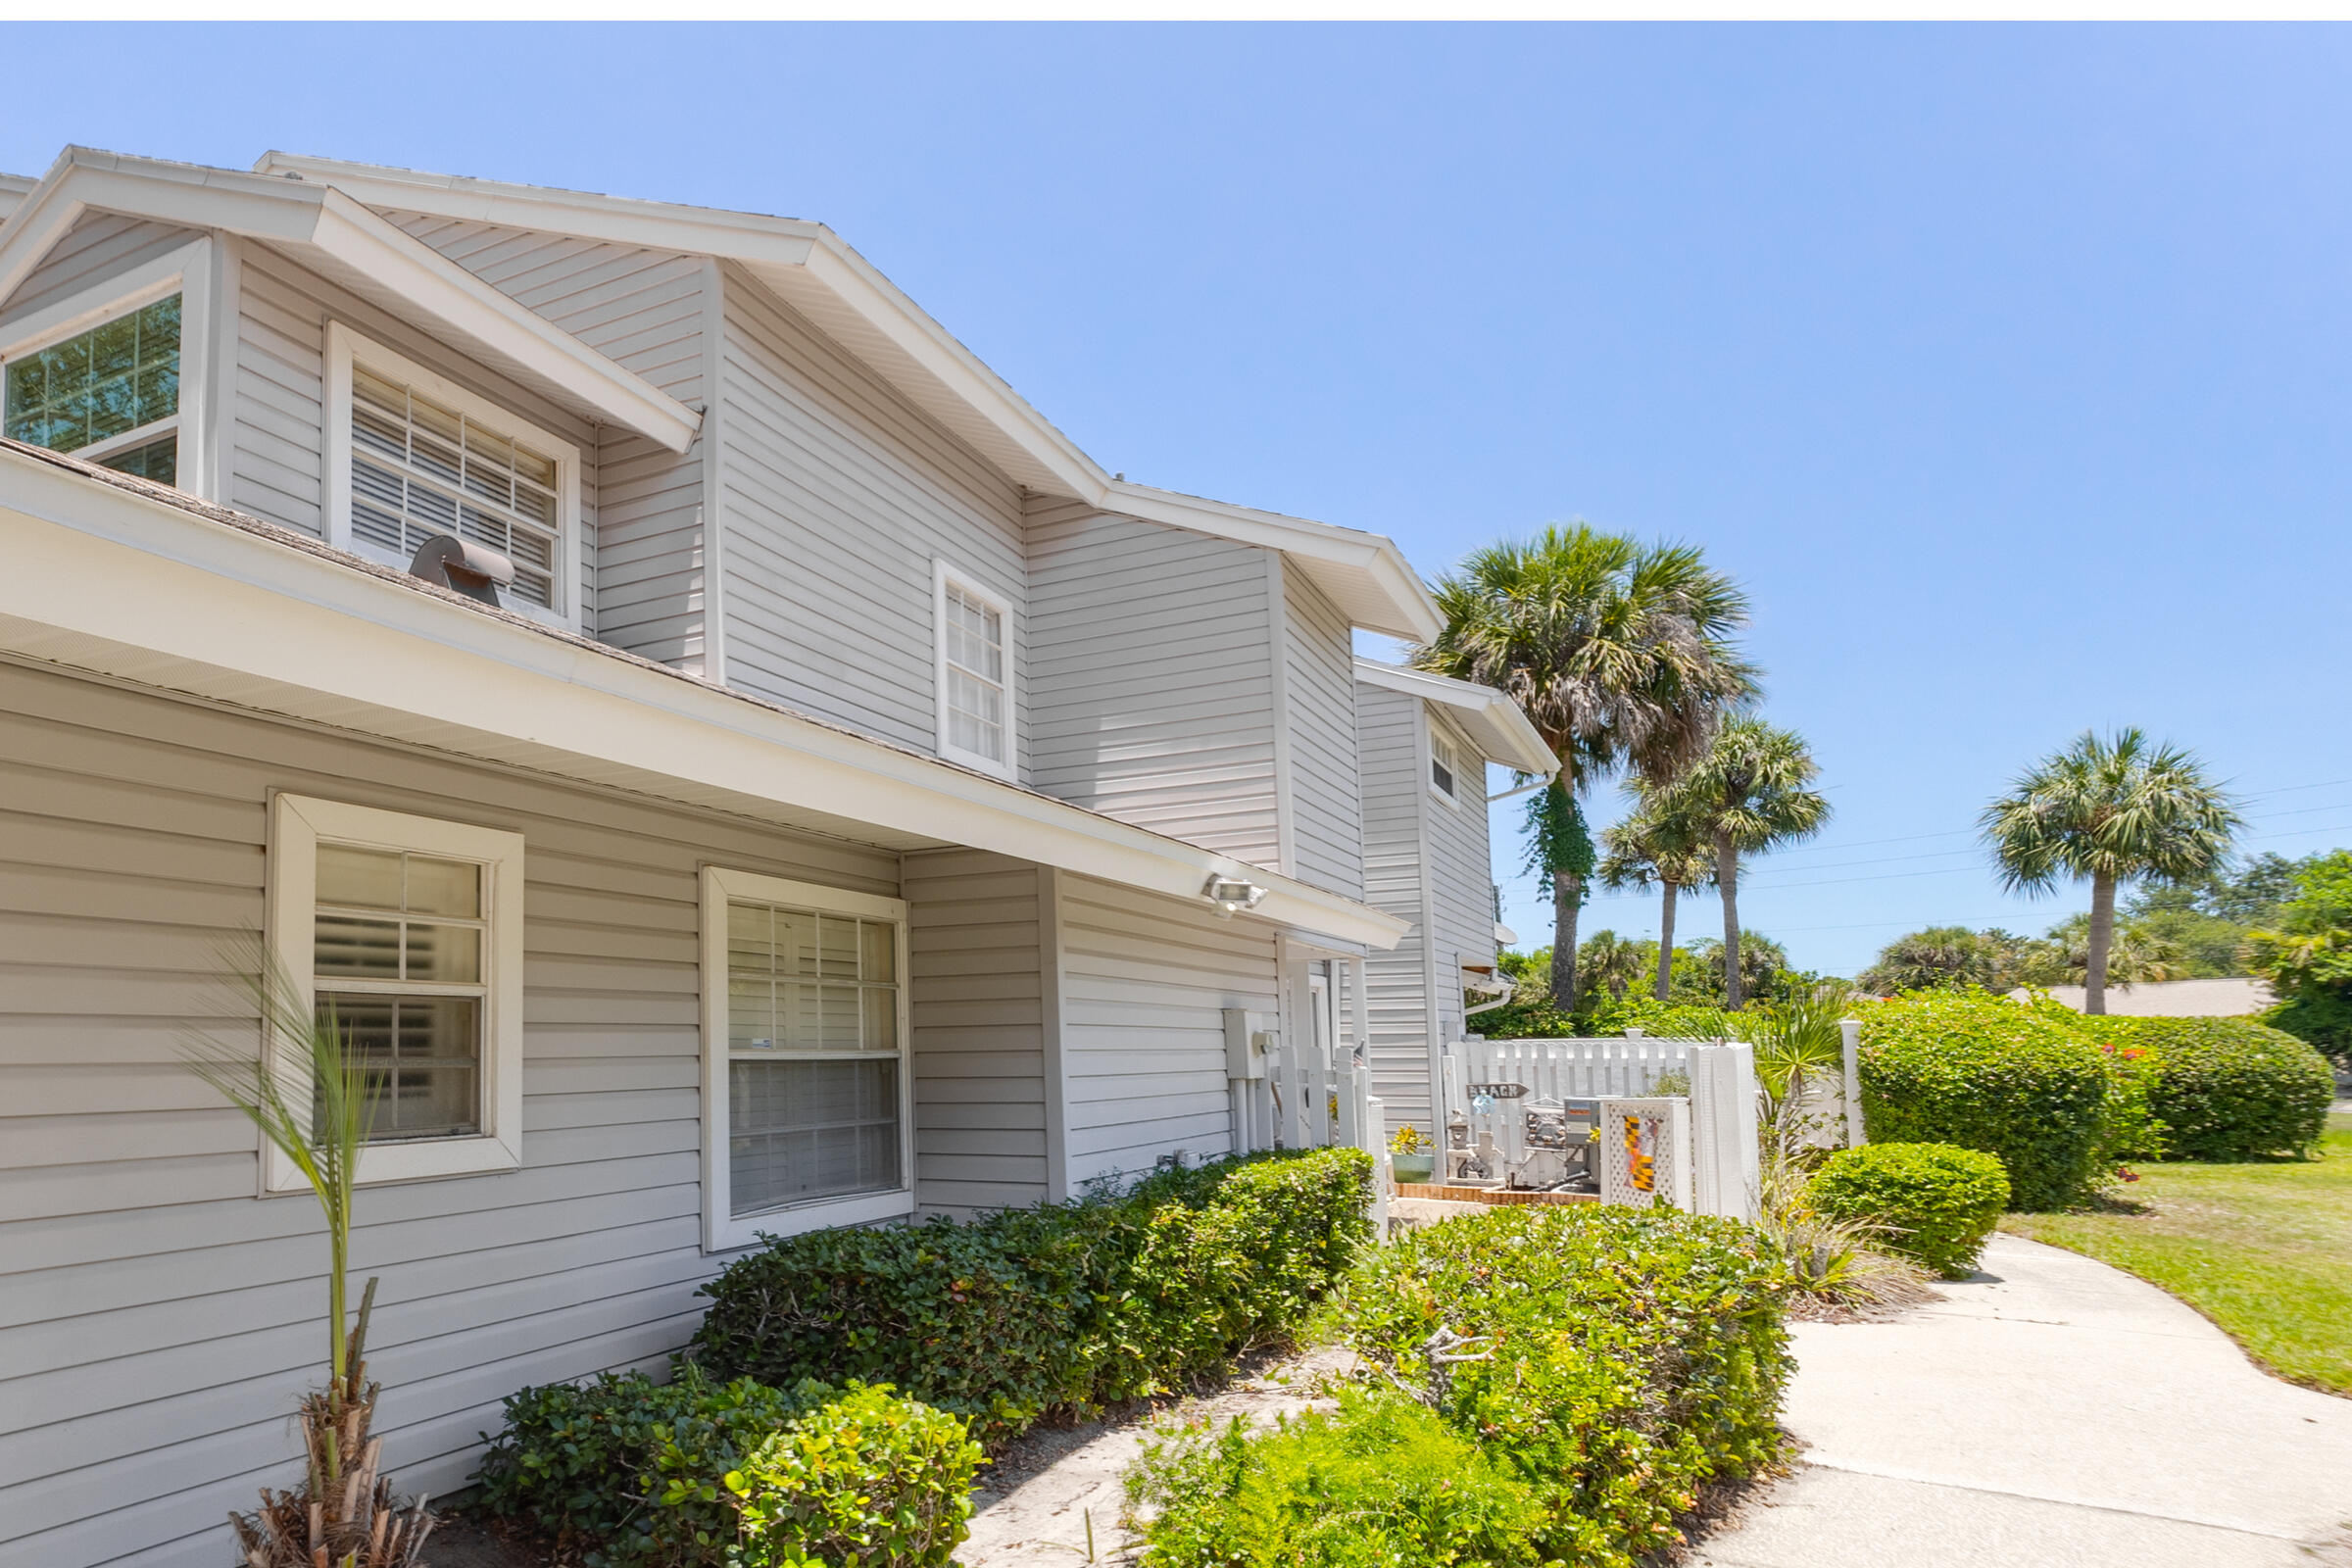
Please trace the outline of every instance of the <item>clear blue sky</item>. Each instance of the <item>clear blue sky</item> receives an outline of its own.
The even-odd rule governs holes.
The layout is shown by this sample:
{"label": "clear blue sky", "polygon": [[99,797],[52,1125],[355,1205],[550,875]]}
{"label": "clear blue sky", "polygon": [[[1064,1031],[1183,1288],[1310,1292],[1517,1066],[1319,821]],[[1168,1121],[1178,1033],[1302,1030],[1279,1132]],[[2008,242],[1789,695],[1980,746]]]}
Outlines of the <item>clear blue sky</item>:
{"label": "clear blue sky", "polygon": [[[2352,741],[2343,711],[2352,314],[2352,32],[2291,28],[1413,27],[175,28],[141,25],[116,42],[164,70],[107,75],[93,26],[0,28],[11,67],[0,169],[36,174],[67,141],[242,168],[268,147],[824,220],[837,228],[1107,466],[1143,481],[1391,533],[1432,574],[1486,539],[1566,517],[1696,543],[1751,588],[1770,714],[1813,739],[1838,817],[1819,843],[1758,867],[1743,912],[1807,965],[1849,973],[1905,927],[1948,920],[2036,929],[2082,903],[2002,898],[1966,837],[1977,808],[2020,766],[2086,726],[2132,722],[2194,747],[2253,800],[2252,848],[2301,852],[2352,839]],[[1651,901],[1596,901],[1586,925],[1655,931]],[[1507,885],[1523,935],[1545,926],[1523,877]]]}

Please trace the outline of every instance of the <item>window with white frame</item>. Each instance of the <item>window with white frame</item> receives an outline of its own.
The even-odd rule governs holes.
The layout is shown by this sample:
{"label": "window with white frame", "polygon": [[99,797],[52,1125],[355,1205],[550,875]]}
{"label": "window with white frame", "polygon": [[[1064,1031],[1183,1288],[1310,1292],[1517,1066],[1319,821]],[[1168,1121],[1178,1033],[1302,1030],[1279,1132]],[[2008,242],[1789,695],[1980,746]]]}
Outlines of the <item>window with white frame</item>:
{"label": "window with white frame", "polygon": [[507,607],[568,625],[577,530],[578,449],[464,388],[337,325],[330,327],[330,398],[334,405],[332,543],[405,569],[427,540],[450,534],[489,548],[513,561],[515,578],[502,598]]}
{"label": "window with white frame", "polygon": [[[519,1164],[522,840],[517,834],[335,802],[280,794],[273,799],[270,887],[271,946],[313,1016],[335,1033],[347,1056],[364,1067],[371,1126],[358,1174],[368,1182],[515,1168]],[[278,1155],[270,1174],[271,1189],[299,1186],[300,1178]]]}
{"label": "window with white frame", "polygon": [[1457,801],[1458,752],[1451,739],[1432,722],[1429,731],[1429,785],[1432,791],[1450,803]]}
{"label": "window with white frame", "polygon": [[756,1236],[910,1212],[907,1044],[905,988],[905,906],[901,901],[712,867],[705,872],[707,1240],[713,1250],[748,1244]]}
{"label": "window with white frame", "polygon": [[9,438],[77,456],[101,466],[172,485],[177,481],[183,294],[174,291],[89,326],[11,351],[0,368],[6,413],[0,426]]}
{"label": "window with white frame", "polygon": [[936,569],[939,666],[938,671],[940,751],[942,756],[1008,777],[1012,773],[1011,619],[1006,605],[942,564]]}

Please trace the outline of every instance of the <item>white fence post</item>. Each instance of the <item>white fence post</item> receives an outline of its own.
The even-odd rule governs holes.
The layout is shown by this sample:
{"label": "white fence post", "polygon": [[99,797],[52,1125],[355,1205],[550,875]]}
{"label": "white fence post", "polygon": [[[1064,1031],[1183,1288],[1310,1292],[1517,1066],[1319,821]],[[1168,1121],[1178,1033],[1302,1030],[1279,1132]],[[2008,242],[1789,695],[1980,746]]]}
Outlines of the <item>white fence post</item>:
{"label": "white fence post", "polygon": [[1867,1142],[1859,1077],[1859,1044],[1861,1024],[1858,1019],[1843,1019],[1839,1023],[1842,1045],[1842,1086],[1846,1140],[1847,1147],[1859,1147]]}
{"label": "white fence post", "polygon": [[1756,1089],[1752,1047],[1744,1043],[1727,1042],[1691,1048],[1689,1062],[1692,1155],[1696,1211],[1754,1222],[1761,1211]]}
{"label": "white fence post", "polygon": [[1385,1126],[1385,1107],[1381,1099],[1369,1096],[1369,1067],[1357,1066],[1354,1076],[1358,1095],[1364,1107],[1362,1116],[1363,1142],[1359,1145],[1371,1154],[1373,1161],[1371,1218],[1375,1240],[1384,1241],[1388,1238],[1389,1200],[1393,1185],[1393,1174],[1383,1130]]}

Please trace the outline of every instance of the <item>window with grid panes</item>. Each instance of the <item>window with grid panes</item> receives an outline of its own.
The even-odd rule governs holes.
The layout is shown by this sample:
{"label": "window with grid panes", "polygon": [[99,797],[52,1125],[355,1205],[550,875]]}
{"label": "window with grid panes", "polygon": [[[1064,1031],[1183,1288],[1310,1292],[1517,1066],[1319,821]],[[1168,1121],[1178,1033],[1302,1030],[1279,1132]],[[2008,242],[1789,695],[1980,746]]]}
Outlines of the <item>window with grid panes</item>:
{"label": "window with grid panes", "polygon": [[944,584],[946,640],[943,655],[948,729],[947,742],[952,748],[1002,764],[1007,760],[1004,616],[999,609],[951,579]]}
{"label": "window with grid panes", "polygon": [[1455,799],[1457,764],[1457,753],[1449,739],[1433,726],[1430,733],[1430,787],[1448,801]]}
{"label": "window with grid panes", "polygon": [[367,1065],[372,1114],[370,1142],[466,1136],[482,1131],[482,1031],[488,994],[481,864],[437,857],[323,843],[318,844],[314,965],[315,1005],[321,1021],[330,1021],[347,1053]]}
{"label": "window with grid panes", "polygon": [[731,1211],[738,1218],[801,1202],[903,1189],[901,1107],[905,1048],[899,1032],[897,923],[732,899],[727,906],[728,1184]]}
{"label": "window with grid panes", "polygon": [[77,334],[9,358],[4,368],[5,416],[0,425],[9,437],[168,484],[175,483],[179,402],[181,296],[176,293]]}
{"label": "window with grid panes", "polygon": [[511,593],[517,600],[557,611],[563,608],[555,571],[561,553],[557,461],[421,394],[355,364],[351,376],[352,537],[407,558],[435,535],[455,534],[508,556],[516,569]]}

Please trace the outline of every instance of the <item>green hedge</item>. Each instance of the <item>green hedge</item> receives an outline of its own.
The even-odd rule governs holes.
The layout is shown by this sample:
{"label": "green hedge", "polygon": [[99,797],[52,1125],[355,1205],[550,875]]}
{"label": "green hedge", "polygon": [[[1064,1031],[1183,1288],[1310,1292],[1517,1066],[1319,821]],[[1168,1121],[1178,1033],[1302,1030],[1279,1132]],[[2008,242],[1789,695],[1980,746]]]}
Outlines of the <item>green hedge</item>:
{"label": "green hedge", "polygon": [[2127,1132],[2122,1095],[2110,1096],[2118,1071],[2107,1054],[2063,1008],[2031,1005],[1976,991],[1929,991],[1862,1006],[1860,1069],[1867,1129],[1873,1142],[1947,1144],[1994,1154],[2006,1169],[2015,1205],[2025,1210],[2061,1208],[2088,1200],[2105,1176]]}
{"label": "green hedge", "polygon": [[2169,1157],[2229,1162],[2273,1155],[2307,1155],[2317,1148],[2334,1093],[2334,1078],[2325,1058],[2306,1042],[2248,1017],[2160,1018],[2110,1019],[2124,1029],[2126,1040],[2145,1047],[2155,1061],[2149,1107],[2165,1126],[2165,1148]]}
{"label": "green hedge", "polygon": [[[1782,1318],[1788,1279],[1755,1231],[1715,1218],[1593,1205],[1502,1206],[1413,1232],[1361,1261],[1333,1307],[1349,1344],[1389,1380],[1420,1395],[1457,1441],[1436,1454],[1490,1510],[1498,1539],[1481,1539],[1432,1473],[1384,1447],[1380,1427],[1409,1406],[1370,1401],[1304,1433],[1203,1447],[1198,1440],[1176,1455],[1176,1486],[1158,1486],[1147,1562],[1167,1565],[1245,1563],[1305,1568],[1395,1562],[1569,1562],[1592,1568],[1623,1568],[1678,1540],[1674,1517],[1693,1506],[1704,1482],[1756,1473],[1782,1452],[1776,1415],[1790,1364]],[[1446,1390],[1433,1389],[1422,1347],[1441,1327],[1473,1338],[1490,1358],[1451,1363]],[[1222,1533],[1247,1516],[1250,1549],[1215,1555]],[[1313,1463],[1334,1445],[1371,1460],[1367,1466]],[[1413,1548],[1385,1556],[1369,1541]],[[1313,1497],[1328,1486],[1332,1501],[1319,1510]]]}
{"label": "green hedge", "polygon": [[1985,1152],[1942,1144],[1872,1143],[1832,1153],[1812,1179],[1808,1193],[1819,1209],[1835,1218],[1885,1225],[1886,1232],[1873,1245],[1915,1260],[1946,1279],[1962,1279],[1972,1273],[1984,1242],[2010,1200],[2010,1185],[1999,1159]]}
{"label": "green hedge", "polygon": [[854,1548],[867,1568],[923,1568],[944,1563],[963,1537],[978,1451],[961,1421],[878,1388],[801,1385],[790,1394],[745,1379],[721,1386],[687,1362],[668,1385],[639,1373],[602,1375],[586,1384],[528,1388],[505,1400],[507,1422],[476,1474],[483,1504],[494,1515],[520,1520],[590,1568],[795,1568],[829,1551],[838,1563]]}
{"label": "green hedge", "polygon": [[1153,1177],[1127,1194],[995,1214],[976,1221],[820,1231],[769,1242],[702,1288],[712,1303],[695,1341],[695,1355],[714,1373],[787,1388],[802,1381],[890,1383],[924,1402],[966,1418],[983,1441],[1004,1441],[1050,1411],[1111,1403],[1179,1387],[1218,1370],[1254,1340],[1290,1331],[1345,1271],[1366,1237],[1371,1160],[1363,1152],[1344,1149],[1250,1156]]}

